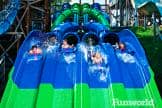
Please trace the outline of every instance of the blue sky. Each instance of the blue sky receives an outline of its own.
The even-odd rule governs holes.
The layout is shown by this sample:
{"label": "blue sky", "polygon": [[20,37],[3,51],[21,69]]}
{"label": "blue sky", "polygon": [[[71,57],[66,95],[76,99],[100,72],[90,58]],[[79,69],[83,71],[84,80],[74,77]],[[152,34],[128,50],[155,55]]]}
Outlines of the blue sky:
{"label": "blue sky", "polygon": [[[105,4],[105,0],[96,0],[94,1],[101,4]],[[91,4],[93,0],[82,0],[82,3],[90,3]],[[137,4],[138,3],[141,4],[141,2],[147,1],[149,0],[135,0]],[[79,0],[72,0],[72,3],[79,3]],[[115,2],[117,0],[106,0],[109,2],[110,1]],[[151,0],[157,2],[161,1],[162,3],[162,0]]]}
{"label": "blue sky", "polygon": [[[101,4],[105,4],[105,0],[95,0],[96,2]],[[82,0],[82,3],[90,3],[91,4],[93,0]],[[79,0],[72,0],[72,3],[79,3]],[[110,0],[106,0],[108,1]]]}

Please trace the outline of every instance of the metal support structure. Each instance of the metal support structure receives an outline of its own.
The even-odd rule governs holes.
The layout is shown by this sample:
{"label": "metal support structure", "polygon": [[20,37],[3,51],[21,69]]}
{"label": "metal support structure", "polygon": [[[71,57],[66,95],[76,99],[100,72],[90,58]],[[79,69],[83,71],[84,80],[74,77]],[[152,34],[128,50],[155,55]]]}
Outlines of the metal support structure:
{"label": "metal support structure", "polygon": [[[20,45],[21,43],[27,35],[33,28],[32,26],[32,22],[37,22],[37,18],[41,24],[37,25],[40,26],[42,25],[42,28],[39,29],[46,32],[50,30],[50,9],[49,0],[20,0],[20,7],[16,18],[13,25],[11,25],[10,29],[0,37],[0,98],[3,91],[8,77],[8,73],[13,65]],[[39,13],[41,14],[38,14]]]}
{"label": "metal support structure", "polygon": [[120,14],[120,26],[123,26],[124,16],[124,7],[122,2],[119,2],[119,6]]}
{"label": "metal support structure", "polygon": [[92,0],[92,3],[95,3],[95,0]]}
{"label": "metal support structure", "polygon": [[118,6],[119,1],[117,0],[116,1],[116,6],[115,4],[116,13],[116,17],[115,15],[116,19],[116,27],[118,27],[118,14],[119,4]]}
{"label": "metal support structure", "polygon": [[[10,43],[12,43],[7,47],[1,43],[0,44],[0,50],[2,53],[0,55],[0,60],[2,60],[1,63],[3,60],[4,62],[7,58],[8,60],[13,66],[14,62],[14,61],[11,56],[14,56],[10,54],[9,55],[9,51],[14,47],[15,49],[15,46],[20,42],[18,42],[24,34],[22,33],[17,32],[17,34],[13,34],[16,32],[11,32],[10,34],[8,31],[7,35],[11,35],[10,38],[10,39],[14,38],[13,42],[11,39]],[[3,59],[5,56],[6,59],[4,59]],[[18,45],[17,47],[19,47]]]}
{"label": "metal support structure", "polygon": [[139,22],[138,19],[139,15],[138,14],[137,7],[135,5],[134,16],[134,25],[136,28],[139,24],[137,23]]}
{"label": "metal support structure", "polygon": [[105,4],[106,8],[105,7],[107,14],[109,11],[109,9],[108,0],[105,0]]}
{"label": "metal support structure", "polygon": [[6,82],[5,71],[6,71],[5,67],[6,63],[5,61],[5,57],[1,59],[0,60],[0,97],[3,95],[1,93],[3,92],[4,88],[3,84]]}
{"label": "metal support structure", "polygon": [[[33,10],[41,12],[44,14],[41,18],[45,20],[42,20],[42,25],[44,25],[44,29],[43,27],[42,30],[46,31],[50,30],[50,15],[49,0],[21,0],[21,4],[20,9],[17,16],[15,20],[15,22],[11,27],[9,31],[4,34],[7,39],[6,40],[6,41],[10,40],[14,39],[13,40],[10,44],[11,44],[8,48],[4,47],[0,42],[0,49],[3,54],[0,54],[0,59],[4,56],[9,59],[9,61],[13,63],[14,60],[12,60],[7,52],[11,50],[13,46],[14,47],[19,48],[20,40],[22,36],[24,37],[28,34],[31,29],[31,23],[34,16],[31,15]],[[47,16],[46,14],[47,12]]]}
{"label": "metal support structure", "polygon": [[147,24],[147,18],[144,14],[144,29],[148,28],[147,27],[146,22]]}
{"label": "metal support structure", "polygon": [[130,25],[129,24],[129,0],[126,0],[126,10],[125,8],[126,12],[126,26]]}
{"label": "metal support structure", "polygon": [[[4,56],[5,56],[9,57],[10,62],[12,61],[13,64],[13,60],[11,60],[9,55],[7,52],[14,46],[16,45],[16,48],[18,48],[20,43],[20,40],[23,35],[24,39],[26,35],[27,35],[31,28],[31,24],[32,16],[31,14],[33,10],[39,11],[45,14],[41,18],[45,20],[42,20],[42,23],[44,26],[43,30],[46,31],[50,30],[50,15],[49,0],[21,0],[21,1],[20,5],[21,3],[20,9],[14,23],[9,31],[2,35],[6,35],[4,36],[10,39],[9,40],[13,39],[14,38],[16,39],[12,41],[10,46],[8,48],[4,47],[0,42],[0,50],[2,50],[3,54],[0,55],[0,59]],[[41,4],[42,6],[42,7],[40,6]],[[46,14],[47,12],[47,16]]]}
{"label": "metal support structure", "polygon": [[[18,50],[18,49],[14,47],[17,47],[15,46],[20,47],[18,46],[17,46],[20,40],[21,38],[21,36],[22,38],[24,34],[23,33],[15,32],[9,32],[5,34],[4,38],[3,40],[1,36],[0,45],[0,99],[3,93],[3,91],[7,82],[8,76],[8,74],[11,68],[14,64],[14,60],[16,55],[15,55]],[[5,41],[6,41],[6,43],[2,42]],[[8,38],[5,37],[7,36]],[[17,49],[17,50],[14,50],[16,49]],[[16,33],[18,34],[15,34]],[[9,40],[6,40],[7,39]],[[9,44],[6,44],[7,43]]]}
{"label": "metal support structure", "polygon": [[45,0],[44,3],[45,14],[46,12],[44,20],[45,25],[44,30],[45,31],[50,31],[51,27],[50,29],[51,17],[50,9],[51,11],[50,4],[50,0]]}
{"label": "metal support structure", "polygon": [[115,15],[116,21],[116,27],[118,27],[119,26],[119,22],[121,27],[122,26],[129,26],[134,24],[131,24],[131,20],[133,23],[133,13],[134,11],[133,6],[130,0],[116,0],[114,4],[113,6],[112,4],[112,9],[115,9],[116,11],[116,17]]}
{"label": "metal support structure", "polygon": [[156,22],[155,13],[152,14],[153,26],[153,31],[155,38],[156,36]]}
{"label": "metal support structure", "polygon": [[158,22],[156,22],[156,17],[157,19],[155,12],[152,14],[153,26],[153,28],[154,38],[155,36],[154,40],[156,41],[160,39],[162,40],[161,34],[160,31]]}

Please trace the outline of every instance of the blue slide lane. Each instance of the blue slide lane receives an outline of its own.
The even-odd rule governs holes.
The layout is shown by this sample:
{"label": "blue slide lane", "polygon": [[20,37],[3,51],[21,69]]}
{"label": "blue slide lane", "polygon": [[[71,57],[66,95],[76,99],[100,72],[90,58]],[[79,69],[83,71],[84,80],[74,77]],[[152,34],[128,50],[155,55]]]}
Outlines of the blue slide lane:
{"label": "blue slide lane", "polygon": [[19,8],[20,3],[19,0],[9,0],[8,4],[5,8],[4,10],[0,11],[0,35],[1,35],[6,32],[13,23],[16,17],[17,13],[17,12]]}

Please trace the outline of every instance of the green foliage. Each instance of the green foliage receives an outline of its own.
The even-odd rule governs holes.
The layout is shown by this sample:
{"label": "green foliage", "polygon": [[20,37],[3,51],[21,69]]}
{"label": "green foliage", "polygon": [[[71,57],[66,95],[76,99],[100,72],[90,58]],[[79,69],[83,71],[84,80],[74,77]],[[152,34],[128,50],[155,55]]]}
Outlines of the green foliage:
{"label": "green foliage", "polygon": [[153,36],[153,28],[151,27],[149,27],[145,29],[146,28],[139,26],[141,27],[134,27],[130,29],[139,37],[144,37]]}
{"label": "green foliage", "polygon": [[160,26],[160,31],[162,31],[162,26]]}

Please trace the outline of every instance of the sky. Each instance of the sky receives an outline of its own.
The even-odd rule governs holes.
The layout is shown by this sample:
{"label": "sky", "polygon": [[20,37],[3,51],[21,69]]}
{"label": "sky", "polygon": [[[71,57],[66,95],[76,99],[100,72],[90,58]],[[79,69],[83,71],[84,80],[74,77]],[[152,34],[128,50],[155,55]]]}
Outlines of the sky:
{"label": "sky", "polygon": [[[92,4],[92,1],[94,0],[82,0],[82,3],[88,3]],[[105,4],[105,0],[96,0],[94,1],[101,4]],[[74,3],[79,3],[79,0],[71,0],[72,2],[71,1],[72,5]],[[107,0],[108,4],[109,2],[110,1],[115,2],[117,0]],[[162,0],[152,0],[158,2],[160,2],[158,1],[162,2]],[[141,1],[148,1],[146,0],[142,0]],[[138,0],[137,1],[137,2],[140,1],[141,0]]]}
{"label": "sky", "polygon": [[[92,1],[94,0],[82,0],[82,3],[88,3],[92,4]],[[95,0],[96,2],[101,4],[105,4],[105,0]],[[79,3],[79,0],[72,0],[71,4],[72,3]],[[106,0],[108,1],[110,0]]]}

